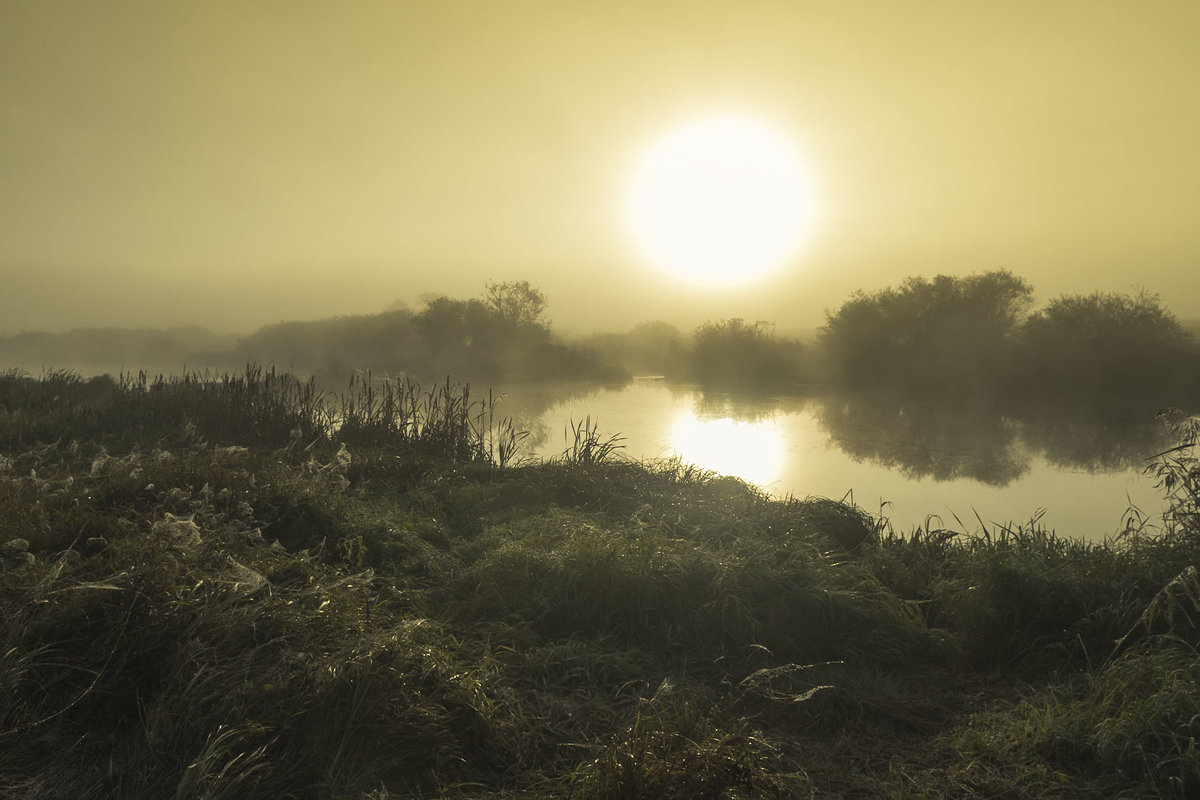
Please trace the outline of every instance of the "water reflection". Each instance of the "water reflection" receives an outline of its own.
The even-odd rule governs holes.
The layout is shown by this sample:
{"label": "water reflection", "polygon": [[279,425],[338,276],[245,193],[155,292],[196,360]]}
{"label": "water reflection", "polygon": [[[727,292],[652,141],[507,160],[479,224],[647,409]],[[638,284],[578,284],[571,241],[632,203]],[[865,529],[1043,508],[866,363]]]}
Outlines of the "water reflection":
{"label": "water reflection", "polygon": [[894,469],[909,478],[930,478],[940,481],[968,478],[990,486],[1006,486],[1025,475],[1034,459],[1040,457],[1054,468],[1098,473],[1138,469],[1166,444],[1166,428],[1153,419],[1130,419],[1126,416],[1087,413],[1082,409],[1063,410],[1042,409],[1019,420],[1009,417],[992,407],[909,402],[877,396],[830,396],[823,401],[816,416],[835,444],[850,457]]}
{"label": "water reflection", "polygon": [[994,413],[984,413],[980,410],[884,401],[874,396],[828,397],[817,412],[818,420],[840,449],[857,461],[869,461],[895,470],[911,479],[930,477],[939,482],[967,478],[992,486],[1006,486],[1028,472],[1030,456],[1019,436],[1019,425]]}
{"label": "water reflection", "polygon": [[763,487],[769,487],[781,479],[785,457],[784,442],[773,415],[753,420],[735,419],[729,416],[719,417],[700,417],[695,409],[678,413],[673,423],[669,441],[674,454],[684,461],[721,474],[734,475]]}
{"label": "water reflection", "polygon": [[1169,446],[1170,438],[1168,426],[1156,420],[1097,419],[1075,416],[1066,418],[1047,416],[1026,420],[1023,425],[1023,436],[1036,446],[1048,463],[1061,469],[1077,469],[1089,472],[1111,472],[1143,468],[1149,463],[1148,458]]}
{"label": "water reflection", "polygon": [[563,426],[572,418],[599,420],[603,433],[618,433],[646,443],[644,457],[678,456],[706,468],[768,485],[799,465],[786,466],[790,452],[818,433],[854,462],[882,467],[910,480],[931,479],[939,482],[968,480],[993,487],[1005,487],[1027,476],[1032,464],[1040,459],[1053,469],[1105,473],[1141,469],[1147,457],[1166,446],[1165,427],[1152,419],[1077,408],[1027,411],[1017,418],[985,405],[919,402],[874,394],[830,394],[818,396],[781,396],[702,391],[690,386],[635,381],[633,385],[600,389],[594,386],[564,385],[520,389],[497,405],[500,413],[531,434],[527,443],[533,452],[561,451]]}
{"label": "water reflection", "polygon": [[[572,445],[571,422],[583,421],[587,417],[598,418],[597,409],[590,408],[588,403],[598,397],[619,395],[625,392],[626,385],[598,386],[594,383],[562,382],[564,383],[519,385],[502,392],[493,392],[491,398],[494,402],[494,417],[498,420],[508,420],[514,429],[526,433],[522,448],[529,453],[543,453],[549,448],[558,448],[552,455],[557,455]],[[579,413],[566,419],[550,421],[548,412],[553,408],[580,405]],[[602,428],[601,434],[615,434],[619,431]],[[600,406],[607,405],[602,400]]]}
{"label": "water reflection", "polygon": [[779,412],[796,413],[802,410],[811,398],[801,396],[781,397],[772,395],[736,394],[721,392],[689,390],[677,387],[674,391],[677,398],[683,398],[691,404],[698,419],[719,419],[726,418],[743,422],[757,422],[774,418]]}
{"label": "water reflection", "polygon": [[972,521],[977,515],[990,522],[1025,520],[1038,509],[1047,508],[1046,524],[1064,534],[1098,538],[1114,533],[1129,502],[1147,511],[1160,507],[1160,494],[1140,472],[1146,457],[1162,450],[1156,421],[1071,409],[1058,414],[1044,408],[1009,416],[987,406],[960,407],[854,395],[772,396],[702,392],[696,387],[653,381],[635,381],[621,388],[554,389],[517,408],[517,393],[505,400],[504,414],[528,420],[541,434],[532,444],[532,455],[545,458],[560,455],[568,442],[561,438],[565,425],[589,415],[604,435],[623,435],[623,455],[636,459],[679,458],[719,473],[735,475],[780,495],[841,497],[853,489],[857,500],[872,509],[886,501],[888,514],[900,531],[921,524],[930,513]]}

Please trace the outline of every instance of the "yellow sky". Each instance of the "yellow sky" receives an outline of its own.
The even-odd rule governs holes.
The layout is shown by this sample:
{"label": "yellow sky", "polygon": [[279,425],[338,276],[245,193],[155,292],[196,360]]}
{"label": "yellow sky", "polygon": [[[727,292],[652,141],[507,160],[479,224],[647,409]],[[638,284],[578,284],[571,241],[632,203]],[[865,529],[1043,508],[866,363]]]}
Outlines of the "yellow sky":
{"label": "yellow sky", "polygon": [[[664,318],[688,327],[711,316],[768,318],[785,328],[814,326],[852,290],[895,284],[910,274],[960,274],[1004,266],[1032,280],[1042,300],[1064,292],[1148,288],[1182,316],[1200,316],[1200,2],[751,2],[363,0],[172,1],[0,0],[0,332],[91,325],[203,324],[221,330],[245,330],[280,319],[371,312],[427,292],[474,296],[488,280],[528,279],[547,291],[555,324],[564,329],[623,328],[641,319]],[[677,284],[639,259],[622,213],[638,152],[672,126],[712,112],[745,113],[793,139],[813,178],[817,212],[805,247],[769,282],[717,293]]]}

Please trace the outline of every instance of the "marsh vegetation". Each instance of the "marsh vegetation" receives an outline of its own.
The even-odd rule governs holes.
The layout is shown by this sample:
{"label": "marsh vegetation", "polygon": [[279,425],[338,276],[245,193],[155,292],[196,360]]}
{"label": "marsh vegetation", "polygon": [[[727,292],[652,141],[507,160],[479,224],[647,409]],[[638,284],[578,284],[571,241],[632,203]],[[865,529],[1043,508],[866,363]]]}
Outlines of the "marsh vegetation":
{"label": "marsh vegetation", "polygon": [[1199,473],[1194,422],[1176,418],[1176,445],[1153,463],[1170,508],[1161,525],[1103,545],[1060,539],[1032,523],[964,533],[932,528],[902,534],[861,510],[824,499],[772,499],[751,486],[676,462],[634,463],[593,426],[577,427],[575,444],[550,463],[524,463],[499,456],[505,434],[478,393],[444,383],[431,392],[401,383],[383,397],[368,382],[331,395],[309,380],[254,369],[224,378],[86,379],[67,374],[0,377],[0,793],[24,797],[723,797],[1191,797],[1200,783],[1194,725],[1199,678]]}

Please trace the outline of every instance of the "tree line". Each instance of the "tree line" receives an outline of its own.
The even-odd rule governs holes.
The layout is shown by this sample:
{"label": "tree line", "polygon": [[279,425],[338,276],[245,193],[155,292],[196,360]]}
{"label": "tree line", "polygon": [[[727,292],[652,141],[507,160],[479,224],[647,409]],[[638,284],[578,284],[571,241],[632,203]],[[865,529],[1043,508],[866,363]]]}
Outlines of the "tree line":
{"label": "tree line", "polygon": [[421,309],[269,325],[233,343],[202,331],[78,331],[65,334],[24,334],[0,340],[0,359],[29,364],[38,353],[51,366],[84,362],[169,367],[170,363],[239,366],[251,361],[339,379],[358,369],[407,373],[423,380],[456,379],[494,384],[546,380],[623,381],[634,375],[656,375],[722,389],[789,391],[815,386],[887,393],[911,398],[994,404],[1018,410],[1057,403],[1074,409],[1123,404],[1140,415],[1153,405],[1192,408],[1200,390],[1200,348],[1191,333],[1149,292],[1062,295],[1037,308],[1030,283],[1004,269],[964,276],[911,277],[897,286],[855,293],[827,315],[813,342],[779,334],[769,322],[739,318],[711,320],[686,333],[663,321],[644,322],[623,333],[602,333],[570,342],[551,328],[546,295],[527,281],[488,283],[479,297],[460,299],[442,296],[427,300]]}
{"label": "tree line", "polygon": [[1020,407],[1087,400],[1090,405],[1104,404],[1192,406],[1200,389],[1200,350],[1194,337],[1162,304],[1160,297],[1143,291],[1131,294],[1107,292],[1063,295],[1034,310],[1033,290],[1028,282],[1003,269],[962,277],[909,278],[898,287],[854,295],[828,316],[816,344],[825,380],[835,385],[857,389],[881,389],[919,396],[944,396],[977,399]]}
{"label": "tree line", "polygon": [[406,372],[423,379],[444,379],[448,373],[458,379],[489,383],[537,380],[619,380],[629,377],[622,367],[604,362],[594,350],[564,340],[553,332],[547,314],[546,295],[526,280],[487,284],[481,297],[462,299],[439,296],[428,300],[420,311],[396,310],[381,314],[338,318],[316,322],[286,322],[261,329],[238,344],[237,355],[244,360],[271,361],[285,368],[342,376],[347,372],[368,367],[380,371]]}

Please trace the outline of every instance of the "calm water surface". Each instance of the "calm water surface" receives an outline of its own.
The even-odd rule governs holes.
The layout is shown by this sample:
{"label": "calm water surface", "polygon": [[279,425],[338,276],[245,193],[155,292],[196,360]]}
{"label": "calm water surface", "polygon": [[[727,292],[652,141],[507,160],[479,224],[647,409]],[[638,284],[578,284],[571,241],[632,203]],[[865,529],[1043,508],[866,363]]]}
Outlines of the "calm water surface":
{"label": "calm water surface", "polygon": [[590,418],[604,436],[620,434],[625,455],[636,459],[679,458],[715,472],[738,476],[777,495],[846,497],[872,512],[882,510],[897,530],[908,531],[935,515],[948,528],[978,530],[980,518],[989,525],[1026,522],[1044,509],[1043,524],[1065,535],[1099,540],[1121,531],[1131,504],[1158,522],[1164,502],[1152,479],[1143,474],[1146,458],[1166,446],[1162,433],[1151,421],[1131,429],[1067,421],[1018,422],[983,413],[948,409],[886,407],[872,401],[827,397],[737,396],[650,380],[637,380],[624,388],[579,390],[564,397],[562,388],[523,389],[506,397],[504,411],[530,432],[533,454],[546,458],[561,454],[570,443],[569,424]]}

